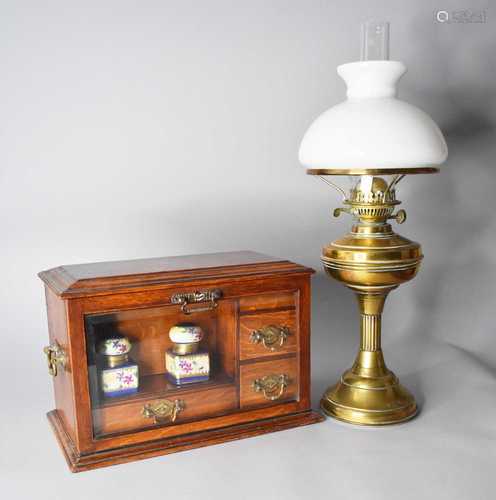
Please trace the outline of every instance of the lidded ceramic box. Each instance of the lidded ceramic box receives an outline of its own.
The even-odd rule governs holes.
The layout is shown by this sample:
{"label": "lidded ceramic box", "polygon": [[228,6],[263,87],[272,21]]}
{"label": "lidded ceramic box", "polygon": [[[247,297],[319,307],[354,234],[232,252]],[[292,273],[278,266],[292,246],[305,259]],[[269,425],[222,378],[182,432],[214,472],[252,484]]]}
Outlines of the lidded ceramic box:
{"label": "lidded ceramic box", "polygon": [[105,397],[113,397],[126,395],[138,392],[139,378],[139,371],[138,366],[128,355],[131,349],[131,343],[128,338],[121,336],[115,336],[106,339],[101,342],[98,347],[99,354],[101,355],[100,382],[101,389]]}
{"label": "lidded ceramic box", "polygon": [[170,381],[177,385],[188,383],[207,381],[209,379],[210,367],[210,359],[208,351],[200,349],[200,343],[204,336],[203,330],[198,326],[192,323],[184,323],[173,326],[169,332],[169,337],[173,343],[172,349],[167,350],[165,357],[165,362],[167,375]]}

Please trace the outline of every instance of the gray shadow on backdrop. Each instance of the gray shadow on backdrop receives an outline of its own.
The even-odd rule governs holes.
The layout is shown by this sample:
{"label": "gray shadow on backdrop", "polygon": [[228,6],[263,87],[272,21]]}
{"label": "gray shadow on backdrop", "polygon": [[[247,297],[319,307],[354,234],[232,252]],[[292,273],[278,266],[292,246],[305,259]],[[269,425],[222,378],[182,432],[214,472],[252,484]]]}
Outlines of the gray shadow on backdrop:
{"label": "gray shadow on backdrop", "polygon": [[[479,171],[493,171],[494,166],[492,162],[496,154],[496,130],[489,117],[484,113],[459,109],[456,114],[456,119],[443,128],[450,152],[448,161],[442,172],[440,182],[426,183],[421,203],[427,204],[423,213],[433,210],[433,221],[437,226],[432,227],[434,237],[442,240],[441,252],[428,258],[436,260],[429,273],[429,287],[414,287],[413,292],[414,301],[411,305],[415,310],[415,322],[411,324],[407,331],[407,343],[400,350],[408,349],[408,354],[419,358],[427,356],[428,340],[435,338],[444,340],[458,349],[464,349],[456,344],[461,332],[453,332],[453,339],[446,339],[446,331],[436,331],[439,327],[439,317],[445,314],[464,314],[456,311],[447,311],[443,299],[443,291],[452,284],[452,273],[456,273],[457,279],[460,289],[460,306],[463,305],[463,284],[472,280],[475,267],[488,265],[483,251],[477,244],[487,227],[487,215],[496,209],[496,198],[484,199],[477,211],[467,210],[463,201],[463,190],[460,186],[466,184],[469,176],[477,175]],[[423,404],[424,392],[421,369],[400,377],[405,385],[413,391],[419,403]],[[466,94],[451,96],[452,102],[465,102],[474,100],[473,92],[477,94],[476,89],[466,89]],[[474,242],[470,249],[470,265],[461,267],[458,263],[465,257],[461,253],[467,251],[466,241]],[[443,404],[443,395],[428,403],[431,408]],[[492,363],[479,357],[480,363],[490,367]],[[450,392],[447,386],[444,399],[449,398]],[[466,355],[472,359],[476,354],[467,351]],[[471,164],[467,165],[467,157],[473,157]],[[496,178],[494,187],[496,191]]]}

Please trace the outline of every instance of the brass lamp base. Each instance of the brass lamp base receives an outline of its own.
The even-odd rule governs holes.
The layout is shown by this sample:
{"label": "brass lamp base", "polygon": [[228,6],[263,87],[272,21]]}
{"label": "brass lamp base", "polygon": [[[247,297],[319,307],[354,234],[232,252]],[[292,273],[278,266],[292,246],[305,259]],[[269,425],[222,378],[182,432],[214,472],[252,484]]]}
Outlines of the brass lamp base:
{"label": "brass lamp base", "polygon": [[[402,422],[411,418],[417,413],[417,406],[413,396],[399,382],[395,374],[387,369],[384,362],[381,350],[373,352],[360,351],[353,367],[342,375],[340,382],[327,389],[321,401],[321,407],[327,415],[346,422],[361,425],[384,425]],[[369,372],[372,367],[377,373],[374,377],[364,376],[363,372]]]}
{"label": "brass lamp base", "polygon": [[407,216],[402,209],[393,215],[394,207],[400,203],[395,196],[394,186],[402,176],[398,175],[389,185],[381,178],[373,177],[369,191],[364,191],[360,185],[351,191],[350,197],[345,200],[345,207],[334,210],[336,216],[343,212],[350,213],[357,220],[350,233],[323,248],[322,261],[326,273],[344,284],[357,294],[361,320],[361,340],[359,352],[352,368],[344,373],[339,382],[328,389],[321,400],[321,407],[326,414],[343,421],[361,425],[382,425],[398,423],[412,418],[418,412],[414,398],[399,382],[397,376],[386,367],[381,347],[381,318],[386,297],[390,291],[415,277],[423,257],[420,245],[393,232],[387,219],[394,219],[399,223],[403,223]]}

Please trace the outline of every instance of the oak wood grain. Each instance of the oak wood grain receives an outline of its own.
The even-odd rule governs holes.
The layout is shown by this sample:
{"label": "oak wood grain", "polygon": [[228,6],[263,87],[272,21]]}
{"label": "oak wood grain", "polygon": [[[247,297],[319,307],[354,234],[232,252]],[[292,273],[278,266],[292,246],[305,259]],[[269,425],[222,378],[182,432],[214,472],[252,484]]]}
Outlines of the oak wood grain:
{"label": "oak wood grain", "polygon": [[[298,366],[298,360],[296,356],[286,358],[259,362],[255,363],[245,364],[240,367],[240,407],[244,409],[259,406],[265,406],[274,405],[284,401],[293,400],[297,400],[299,395]],[[279,399],[272,401],[267,399],[262,392],[256,392],[253,385],[255,380],[272,375],[286,375],[288,378],[288,384]]]}
{"label": "oak wood grain", "polygon": [[111,293],[111,292],[156,287],[166,283],[175,283],[201,277],[207,279],[213,279],[225,276],[261,275],[266,274],[299,272],[312,273],[312,269],[284,260],[249,251],[144,259],[86,264],[66,265],[40,272],[39,276],[56,294],[69,298]]}
{"label": "oak wood grain", "polygon": [[67,360],[65,368],[59,368],[57,376],[53,378],[55,401],[59,415],[72,439],[74,439],[76,434],[76,404],[71,372],[72,370],[70,339],[68,333],[68,328],[66,312],[66,301],[58,297],[49,287],[45,286],[45,294],[46,300],[49,337],[50,344],[56,341],[66,354]]}
{"label": "oak wood grain", "polygon": [[239,298],[239,304],[240,314],[242,315],[247,313],[256,312],[263,310],[277,309],[282,308],[286,309],[295,307],[295,292],[287,292],[285,293],[268,293],[249,296]]}
{"label": "oak wood grain", "polygon": [[222,414],[237,407],[237,394],[233,383],[217,388],[197,389],[196,392],[176,393],[165,397],[155,398],[101,408],[94,411],[93,416],[96,436],[99,437],[108,434],[129,431],[138,431],[145,428],[157,427],[157,423],[151,418],[144,417],[142,411],[145,404],[157,403],[165,399],[169,401],[180,400],[185,407],[178,414],[175,422],[163,424],[173,426],[177,429],[177,425],[190,420]]}
{"label": "oak wood grain", "polygon": [[[298,345],[298,327],[296,321],[296,310],[282,310],[284,311],[266,312],[256,314],[244,315],[240,317],[239,326],[240,359],[243,360],[264,357],[271,357],[296,352]],[[264,346],[262,342],[257,343],[253,343],[251,339],[252,333],[263,328],[271,325],[279,327],[288,327],[289,333],[282,346],[276,345],[273,351]]]}

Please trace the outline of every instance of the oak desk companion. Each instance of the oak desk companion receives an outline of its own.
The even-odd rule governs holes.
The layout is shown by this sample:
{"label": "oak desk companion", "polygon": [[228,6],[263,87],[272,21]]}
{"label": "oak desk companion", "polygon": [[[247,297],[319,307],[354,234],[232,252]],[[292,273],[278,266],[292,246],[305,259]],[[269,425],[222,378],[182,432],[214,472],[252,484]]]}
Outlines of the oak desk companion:
{"label": "oak desk companion", "polygon": [[45,284],[50,343],[45,349],[49,372],[53,377],[56,409],[48,413],[48,418],[71,470],[75,472],[213,444],[318,422],[323,418],[310,407],[310,279],[313,269],[253,252],[233,252],[187,256],[63,266],[38,274]]}

